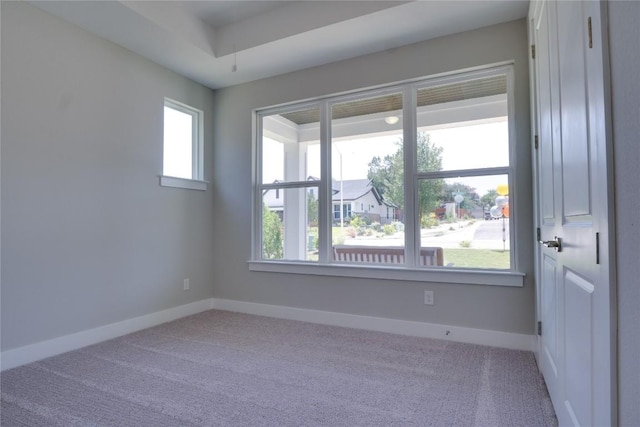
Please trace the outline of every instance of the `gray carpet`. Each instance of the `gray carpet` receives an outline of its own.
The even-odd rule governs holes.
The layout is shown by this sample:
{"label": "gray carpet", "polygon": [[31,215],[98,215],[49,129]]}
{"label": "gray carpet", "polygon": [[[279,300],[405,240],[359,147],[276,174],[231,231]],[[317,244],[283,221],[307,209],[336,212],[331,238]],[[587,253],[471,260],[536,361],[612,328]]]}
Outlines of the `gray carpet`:
{"label": "gray carpet", "polygon": [[552,426],[558,424],[532,353],[336,327],[212,310],[129,335],[3,372],[1,378],[1,426],[419,426]]}

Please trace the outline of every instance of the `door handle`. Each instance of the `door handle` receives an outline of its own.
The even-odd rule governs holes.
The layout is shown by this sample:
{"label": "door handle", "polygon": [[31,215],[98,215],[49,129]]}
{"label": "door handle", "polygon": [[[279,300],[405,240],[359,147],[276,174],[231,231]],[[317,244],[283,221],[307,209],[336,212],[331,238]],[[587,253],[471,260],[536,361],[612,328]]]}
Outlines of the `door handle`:
{"label": "door handle", "polygon": [[561,252],[562,250],[562,239],[556,236],[555,235],[553,240],[545,241],[539,240],[541,241],[538,242],[547,247],[555,249],[556,252]]}

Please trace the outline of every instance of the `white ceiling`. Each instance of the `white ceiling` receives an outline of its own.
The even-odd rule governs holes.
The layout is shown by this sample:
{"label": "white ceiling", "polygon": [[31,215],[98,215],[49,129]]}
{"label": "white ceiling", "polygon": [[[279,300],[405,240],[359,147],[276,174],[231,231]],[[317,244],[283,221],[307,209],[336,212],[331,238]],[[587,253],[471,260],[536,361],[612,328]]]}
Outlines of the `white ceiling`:
{"label": "white ceiling", "polygon": [[30,1],[34,5],[205,85],[215,89],[389,49],[441,36],[474,29],[526,17],[529,0],[489,0],[371,1],[367,0],[235,1],[50,1]]}

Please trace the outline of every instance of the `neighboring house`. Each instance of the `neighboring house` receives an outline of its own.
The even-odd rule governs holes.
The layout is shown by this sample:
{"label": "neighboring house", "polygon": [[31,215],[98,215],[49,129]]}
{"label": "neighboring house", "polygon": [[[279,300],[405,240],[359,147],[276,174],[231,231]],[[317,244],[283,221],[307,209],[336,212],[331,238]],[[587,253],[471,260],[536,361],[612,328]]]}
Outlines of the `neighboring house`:
{"label": "neighboring house", "polygon": [[[342,204],[343,210],[343,217],[345,220],[353,216],[357,215],[365,217],[383,224],[391,223],[399,218],[399,208],[394,204],[385,200],[380,194],[378,190],[374,187],[369,179],[358,179],[356,180],[346,180],[341,183],[334,180],[333,185],[333,195],[332,220],[335,222],[340,222],[340,207]],[[269,209],[278,213],[282,220],[283,216],[286,190],[274,190],[267,190],[263,195],[263,200],[267,205]],[[314,189],[307,190],[317,199],[317,194],[314,194]],[[314,179],[309,176],[309,180]]]}
{"label": "neighboring house", "polygon": [[394,204],[385,200],[369,179],[359,179],[355,180],[344,180],[341,187],[340,181],[334,181],[333,186],[334,187],[332,217],[334,222],[340,222],[340,205],[342,204],[343,214],[343,218],[348,218],[355,215],[359,215],[381,223],[386,224],[398,219],[399,216],[398,207]]}
{"label": "neighboring house", "polygon": [[[271,189],[263,192],[263,203],[265,203],[269,209],[277,213],[282,221],[284,218],[284,214],[285,194],[289,191],[291,191],[292,197],[295,193],[295,189],[284,190],[278,189]],[[306,191],[317,201],[316,188],[310,188]],[[313,176],[309,176],[306,181],[318,181],[319,179]],[[290,205],[290,210],[295,209],[294,205]],[[287,203],[294,203],[291,199]],[[280,182],[279,180],[275,180],[274,183]]]}

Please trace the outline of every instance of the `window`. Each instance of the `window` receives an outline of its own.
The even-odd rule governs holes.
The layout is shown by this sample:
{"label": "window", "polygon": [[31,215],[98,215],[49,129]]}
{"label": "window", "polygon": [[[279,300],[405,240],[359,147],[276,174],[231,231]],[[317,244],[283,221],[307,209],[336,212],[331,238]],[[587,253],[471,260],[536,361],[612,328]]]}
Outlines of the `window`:
{"label": "window", "polygon": [[[343,209],[342,210],[342,218],[340,215],[340,204],[334,204],[333,207],[334,216],[333,217],[335,223],[340,225],[341,221],[343,224],[346,219],[348,221],[352,214],[352,209],[350,203],[345,203],[347,204],[342,204]],[[335,198],[339,198],[339,191],[335,197]]]}
{"label": "window", "polygon": [[416,92],[416,110],[417,160],[416,185],[419,238],[420,247],[443,247],[445,265],[467,268],[488,268],[510,270],[512,265],[508,189],[511,175],[510,160],[507,85],[508,73],[481,74],[472,78],[465,77],[444,82],[428,82]]}
{"label": "window", "polygon": [[260,210],[259,253],[262,260],[289,260],[318,261],[318,253],[316,246],[318,242],[318,191],[321,178],[319,151],[319,108],[306,108],[271,114],[265,114],[260,116],[262,142],[258,148],[261,156],[258,173],[261,178],[256,203]]}
{"label": "window", "polygon": [[[306,272],[300,266],[308,266],[312,274],[334,274],[334,267],[350,267],[348,274],[360,277],[384,277],[417,280],[460,281],[463,274],[466,283],[507,284],[522,285],[522,275],[516,272],[512,249],[515,238],[512,225],[515,209],[509,202],[514,179],[511,159],[513,155],[511,100],[512,66],[502,66],[424,80],[344,96],[331,97],[303,105],[257,111],[257,148],[256,217],[252,268],[273,271],[287,271],[283,264],[265,268],[265,261],[304,261],[295,272]],[[429,274],[403,274],[427,269]]]}
{"label": "window", "polygon": [[164,109],[163,160],[163,170],[161,178],[161,185],[167,186],[202,190],[206,190],[206,184],[203,180],[203,149],[202,112],[186,105],[165,98]]}
{"label": "window", "polygon": [[[395,198],[395,203],[401,203],[404,199],[404,185],[403,181],[404,165],[402,154],[403,140],[402,123],[399,118],[403,116],[403,93],[394,88],[390,91],[384,91],[373,96],[369,94],[358,94],[343,100],[335,102],[329,101],[331,116],[331,161],[332,179],[339,195],[343,190],[346,200],[377,198],[383,200],[379,193],[385,191],[387,199]],[[357,203],[360,212],[354,212],[348,224],[340,224],[332,229],[332,247],[330,261],[340,263],[352,263],[399,264],[404,254],[405,243],[402,236],[380,235],[383,225],[392,226],[381,214],[386,214],[386,207],[381,204],[379,210],[369,210],[365,213],[364,202]],[[385,250],[390,254],[394,252],[402,255],[398,257],[380,256]],[[389,164],[389,171],[382,172],[383,164]],[[379,249],[378,253],[368,247],[373,246]]]}

